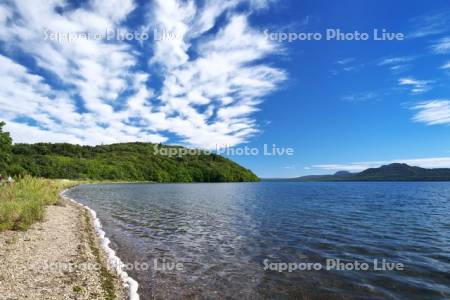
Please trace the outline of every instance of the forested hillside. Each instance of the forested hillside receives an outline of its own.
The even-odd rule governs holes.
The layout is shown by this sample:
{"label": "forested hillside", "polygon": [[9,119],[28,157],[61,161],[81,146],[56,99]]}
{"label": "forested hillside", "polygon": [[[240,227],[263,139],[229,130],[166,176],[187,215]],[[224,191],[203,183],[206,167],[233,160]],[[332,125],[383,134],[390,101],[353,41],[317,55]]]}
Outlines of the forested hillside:
{"label": "forested hillside", "polygon": [[[252,172],[225,158],[214,154],[203,154],[175,156],[170,157],[155,153],[155,145],[146,143],[133,143],[102,145],[93,147],[68,144],[50,144],[40,143],[38,144],[17,144],[12,147],[12,160],[9,171],[14,174],[28,174],[35,176],[50,178],[123,180],[165,182],[215,182],[238,181],[254,181],[258,179]],[[168,146],[158,145],[158,147],[170,147]]]}
{"label": "forested hillside", "polygon": [[[208,154],[180,155],[170,156],[161,154],[176,150],[186,150],[186,148],[146,143],[131,143],[91,146],[82,146],[63,143],[59,144],[40,143],[36,144],[18,144],[12,145],[8,134],[1,130],[4,123],[0,123],[0,172],[16,175],[29,175],[48,178],[111,180],[169,182],[220,182],[243,181],[255,181],[259,180],[250,170],[246,169],[230,160],[215,154]],[[160,151],[155,151],[157,146]]]}

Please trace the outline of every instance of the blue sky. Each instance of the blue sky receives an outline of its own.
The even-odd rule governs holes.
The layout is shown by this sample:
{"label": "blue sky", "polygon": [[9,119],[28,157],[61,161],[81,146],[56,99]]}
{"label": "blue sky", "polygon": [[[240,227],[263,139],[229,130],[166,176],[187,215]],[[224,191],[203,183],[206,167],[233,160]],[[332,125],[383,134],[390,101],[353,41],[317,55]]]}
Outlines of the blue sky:
{"label": "blue sky", "polygon": [[[250,0],[214,1],[131,1],[73,1],[53,0],[49,1],[7,1],[0,5],[0,114],[16,142],[64,142],[91,144],[137,141],[160,142],[212,149],[225,146],[258,149],[260,155],[228,156],[264,177],[290,177],[308,174],[330,173],[339,170],[357,171],[369,167],[400,161],[425,167],[450,167],[450,4],[446,1],[288,1]],[[311,40],[275,41],[273,33],[325,33],[327,29],[338,29],[342,32],[369,33],[369,39],[364,41]],[[405,40],[373,41],[373,29],[404,34]],[[264,144],[294,149],[294,155],[267,156],[263,154]],[[116,31],[146,33],[148,38],[117,39],[101,36]],[[164,32],[175,36],[161,38]]]}

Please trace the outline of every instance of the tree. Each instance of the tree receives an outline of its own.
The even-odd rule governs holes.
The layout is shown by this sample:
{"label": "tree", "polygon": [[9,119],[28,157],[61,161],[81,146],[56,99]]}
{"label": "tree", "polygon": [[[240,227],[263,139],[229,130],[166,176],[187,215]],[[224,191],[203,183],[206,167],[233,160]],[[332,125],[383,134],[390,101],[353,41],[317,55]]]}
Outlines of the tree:
{"label": "tree", "polygon": [[[218,155],[201,154],[197,155],[188,155],[181,157],[172,157],[154,152],[155,144],[145,143],[127,143],[107,145],[89,146],[44,143],[32,144],[16,144],[12,146],[11,161],[7,169],[8,173],[16,175],[28,175],[52,178],[83,179],[88,178],[92,179],[125,180],[137,181],[176,182],[247,181],[258,181],[257,176],[250,171],[229,160]],[[173,146],[163,146],[171,151]]]}
{"label": "tree", "polygon": [[4,122],[0,122],[0,171],[2,172],[6,171],[11,160],[12,150],[12,140],[9,133],[7,132],[3,132],[2,128],[5,124]]}

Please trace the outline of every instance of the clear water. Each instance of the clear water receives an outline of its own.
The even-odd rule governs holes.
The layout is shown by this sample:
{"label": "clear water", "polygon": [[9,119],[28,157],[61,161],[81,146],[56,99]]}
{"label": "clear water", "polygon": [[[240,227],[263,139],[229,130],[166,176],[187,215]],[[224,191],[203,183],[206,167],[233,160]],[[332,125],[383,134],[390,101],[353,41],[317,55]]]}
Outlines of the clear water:
{"label": "clear water", "polygon": [[[260,183],[183,184],[119,184],[85,185],[72,189],[68,195],[96,210],[120,257],[127,263],[148,263],[150,270],[133,270],[128,272],[141,283],[139,291],[143,299],[265,299],[450,299],[450,183]],[[325,266],[326,259],[339,259],[343,262],[367,262],[372,267],[368,271],[309,270],[286,272],[264,270],[266,258],[268,262],[303,263],[319,263]],[[372,269],[374,259],[403,264],[405,270],[377,271]],[[183,263],[183,270],[157,270],[155,266],[155,258],[161,268],[164,259],[166,269],[173,263]]]}

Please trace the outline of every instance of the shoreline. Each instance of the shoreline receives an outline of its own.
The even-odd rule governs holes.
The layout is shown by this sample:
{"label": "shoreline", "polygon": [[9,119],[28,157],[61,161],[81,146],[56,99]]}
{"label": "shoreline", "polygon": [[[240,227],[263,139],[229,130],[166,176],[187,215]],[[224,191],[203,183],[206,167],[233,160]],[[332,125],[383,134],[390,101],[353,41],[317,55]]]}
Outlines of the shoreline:
{"label": "shoreline", "polygon": [[109,248],[109,240],[101,228],[101,224],[93,210],[64,195],[72,187],[58,191],[59,203],[45,206],[44,219],[34,223],[25,230],[8,230],[0,232],[0,299],[16,300],[23,299],[47,299],[51,300],[68,299],[125,299],[138,300],[137,283],[123,271],[123,264],[113,250]]}
{"label": "shoreline", "polygon": [[126,271],[123,270],[124,264],[121,259],[117,256],[115,251],[109,247],[110,241],[103,230],[101,222],[97,216],[97,214],[94,210],[89,207],[78,202],[72,198],[68,197],[65,193],[75,186],[65,189],[60,193],[60,197],[71,202],[79,207],[89,213],[91,220],[91,224],[96,235],[100,243],[101,248],[106,258],[108,264],[116,273],[119,277],[128,293],[127,299],[132,300],[139,300],[138,287],[139,287],[138,282],[128,275]]}

